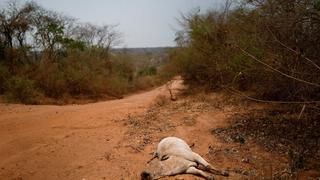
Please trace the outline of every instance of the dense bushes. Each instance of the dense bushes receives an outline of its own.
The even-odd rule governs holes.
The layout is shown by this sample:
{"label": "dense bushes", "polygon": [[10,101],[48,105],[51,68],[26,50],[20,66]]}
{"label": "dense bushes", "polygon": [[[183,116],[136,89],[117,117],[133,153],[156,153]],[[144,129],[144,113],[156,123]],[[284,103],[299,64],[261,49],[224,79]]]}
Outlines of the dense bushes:
{"label": "dense bushes", "polygon": [[37,101],[38,92],[35,86],[35,82],[31,80],[20,77],[17,77],[13,76],[5,82],[5,88],[7,97],[12,100],[17,101],[28,104],[35,104],[39,103]]}
{"label": "dense bushes", "polygon": [[209,12],[205,14],[201,14],[195,13],[183,16],[182,24],[184,28],[181,32],[178,32],[176,40],[179,47],[172,55],[173,62],[178,64],[179,70],[188,84],[195,86],[204,86],[210,89],[216,88],[229,87],[237,88],[241,90],[251,90],[256,92],[257,97],[272,100],[292,100],[303,101],[319,99],[320,89],[320,67],[320,54],[319,50],[320,46],[320,12],[316,5],[319,1],[275,1],[271,0],[255,1],[244,1],[239,5],[234,4],[231,10],[226,9],[222,12]]}
{"label": "dense bushes", "polygon": [[[319,162],[319,132],[318,127],[320,91],[320,12],[318,0],[293,1],[283,0],[277,1],[273,0],[251,0],[228,6],[221,12],[209,12],[205,14],[193,13],[182,17],[183,30],[177,33],[176,41],[179,47],[170,55],[172,64],[183,77],[185,81],[191,88],[198,89],[206,88],[207,90],[224,89],[228,92],[248,99],[266,103],[272,103],[269,107],[272,112],[278,112],[277,114],[267,113],[262,116],[256,108],[241,118],[228,128],[249,136],[253,137],[256,142],[262,142],[268,146],[279,145],[284,149],[291,161],[290,165],[292,171],[297,171],[305,166],[320,169],[311,162]],[[271,150],[280,151],[276,147]],[[262,112],[270,111],[263,108]],[[277,106],[273,104],[282,104]]]}
{"label": "dense bushes", "polygon": [[1,64],[0,65],[0,94],[4,93],[5,89],[5,85],[4,87],[6,79],[8,79],[9,75],[9,71],[8,71],[7,67]]}
{"label": "dense bushes", "polygon": [[156,67],[152,66],[150,67],[148,67],[143,69],[138,72],[138,75],[143,76],[149,76],[154,75],[158,72],[157,71]]}
{"label": "dense bushes", "polygon": [[[107,25],[99,26],[88,23],[82,23],[78,22],[71,17],[67,17],[53,11],[45,9],[33,2],[27,2],[23,4],[19,4],[14,1],[9,1],[8,6],[0,10],[0,94],[5,94],[8,100],[18,102],[31,104],[46,103],[67,103],[69,99],[85,98],[96,99],[107,96],[115,98],[121,98],[123,94],[153,86],[158,83],[157,78],[157,69],[152,66],[136,66],[134,56],[119,50],[111,52],[112,48],[119,43],[121,37],[113,25]],[[143,58],[147,61],[153,58],[154,54],[150,53],[147,55],[143,54],[139,54],[139,59]]]}
{"label": "dense bushes", "polygon": [[140,75],[141,70],[134,68],[133,62],[129,55],[119,53],[110,57],[110,62],[107,63],[100,55],[95,52],[90,52],[90,50],[84,51],[74,51],[68,52],[68,56],[62,57],[56,62],[50,62],[45,59],[26,65],[22,65],[16,66],[17,73],[10,73],[6,65],[0,65],[0,92],[5,94],[10,101],[22,102],[29,104],[50,103],[60,99],[83,97],[97,99],[107,95],[116,98],[120,98],[124,94],[131,92],[148,88],[156,85],[162,82],[158,77],[156,73]]}

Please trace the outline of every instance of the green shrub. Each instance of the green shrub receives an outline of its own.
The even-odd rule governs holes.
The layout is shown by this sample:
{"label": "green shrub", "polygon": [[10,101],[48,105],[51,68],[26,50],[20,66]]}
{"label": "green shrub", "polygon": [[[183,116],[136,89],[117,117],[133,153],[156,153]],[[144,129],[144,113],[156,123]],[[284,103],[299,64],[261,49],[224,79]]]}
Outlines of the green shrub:
{"label": "green shrub", "polygon": [[8,79],[10,76],[9,72],[7,68],[7,67],[0,63],[0,94],[3,94],[5,90],[5,83]]}
{"label": "green shrub", "polygon": [[133,80],[134,70],[135,72],[134,68],[133,61],[132,57],[127,54],[118,54],[117,56],[113,57],[112,62],[112,67],[113,73],[114,73],[120,78],[126,79],[130,82]]}
{"label": "green shrub", "polygon": [[27,79],[21,77],[13,76],[5,83],[6,94],[9,100],[18,101],[27,104],[36,104],[40,101],[39,100],[38,98],[40,94],[38,90],[35,85],[35,82],[31,80]]}
{"label": "green shrub", "polygon": [[153,66],[149,67],[147,67],[143,69],[141,69],[138,73],[139,76],[152,76],[157,74],[157,68]]}

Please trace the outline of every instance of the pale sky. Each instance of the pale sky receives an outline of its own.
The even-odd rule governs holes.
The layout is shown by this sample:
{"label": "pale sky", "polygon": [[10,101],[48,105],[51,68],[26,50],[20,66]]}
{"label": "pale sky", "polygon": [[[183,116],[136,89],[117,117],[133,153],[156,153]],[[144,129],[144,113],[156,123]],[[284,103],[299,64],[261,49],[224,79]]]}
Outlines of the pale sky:
{"label": "pale sky", "polygon": [[[196,8],[200,8],[201,12],[205,12],[209,9],[217,9],[221,7],[221,3],[225,0],[33,0],[44,7],[76,18],[81,22],[89,22],[95,24],[119,24],[118,29],[123,35],[123,42],[122,46],[131,47],[149,47],[170,46],[174,46],[175,31],[180,27],[175,19],[180,17],[180,12],[186,13]],[[0,0],[0,5],[2,8],[7,0]]]}

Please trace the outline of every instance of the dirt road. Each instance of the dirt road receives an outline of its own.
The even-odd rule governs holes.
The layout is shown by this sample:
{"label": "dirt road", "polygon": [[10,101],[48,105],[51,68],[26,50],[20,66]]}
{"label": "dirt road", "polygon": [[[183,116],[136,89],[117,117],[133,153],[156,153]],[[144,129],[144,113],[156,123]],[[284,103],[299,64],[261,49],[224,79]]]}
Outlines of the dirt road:
{"label": "dirt road", "polygon": [[[160,110],[150,116],[150,107],[160,95],[168,95],[167,89],[163,86],[150,91],[130,96],[123,99],[84,105],[50,106],[0,105],[0,179],[79,179],[139,179],[139,175],[150,158],[156,144],[162,137],[175,135],[184,139],[189,143],[195,143],[194,150],[220,168],[238,167],[249,168],[257,167],[257,164],[244,164],[240,162],[248,152],[254,159],[261,150],[256,145],[240,146],[236,144],[225,144],[211,135],[212,128],[224,125],[226,117],[230,111],[218,109],[213,111],[205,111],[206,107],[202,104],[192,103],[188,109],[185,101],[170,105],[170,110],[166,109]],[[138,118],[132,121],[131,117],[150,117],[146,119],[154,118],[153,116],[161,117],[162,121],[156,121],[144,126],[144,122],[140,122]],[[274,163],[278,162],[276,157],[264,152],[259,159],[268,159],[272,158]],[[162,123],[170,124],[169,128],[158,127],[150,130],[149,128]],[[181,88],[181,81],[175,81],[173,88]],[[185,174],[182,178],[192,179],[199,178]],[[242,175],[230,175],[235,179],[241,179]],[[139,123],[147,129],[140,128]]]}
{"label": "dirt road", "polygon": [[84,105],[52,106],[1,105],[0,106],[0,179],[96,179],[111,178],[119,179],[122,177],[127,178],[138,175],[132,172],[138,172],[149,157],[146,155],[137,155],[126,152],[127,148],[121,147],[122,141],[126,141],[124,135],[128,128],[119,122],[130,114],[133,115],[145,112],[150,105],[159,94],[167,93],[164,86],[151,91],[130,96],[123,99]]}

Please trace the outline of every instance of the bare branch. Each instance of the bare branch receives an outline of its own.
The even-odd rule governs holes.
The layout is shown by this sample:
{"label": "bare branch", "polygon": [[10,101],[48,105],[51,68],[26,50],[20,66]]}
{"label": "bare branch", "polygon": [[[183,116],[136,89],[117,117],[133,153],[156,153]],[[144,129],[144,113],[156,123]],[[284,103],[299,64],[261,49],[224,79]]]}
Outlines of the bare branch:
{"label": "bare branch", "polygon": [[261,64],[262,64],[272,70],[279,73],[280,74],[288,78],[293,79],[300,82],[310,85],[317,86],[315,87],[320,87],[320,84],[315,83],[304,80],[287,74],[279,70],[274,68],[268,64],[260,60],[250,53],[246,51],[238,46],[234,46],[237,48],[252,59],[260,63]]}
{"label": "bare branch", "polygon": [[[271,33],[275,40],[277,42],[284,47],[296,54],[299,54],[299,52],[293,49],[280,41],[274,34],[270,29],[268,26],[266,26],[269,32]],[[308,58],[303,55],[300,56],[309,62],[313,65],[318,69],[320,70],[320,66],[318,66],[315,62]]]}
{"label": "bare branch", "polygon": [[264,100],[255,98],[248,96],[243,93],[232,88],[224,87],[224,89],[234,94],[245,98],[253,101],[264,103],[281,104],[316,104],[320,103],[320,101],[276,101]]}

